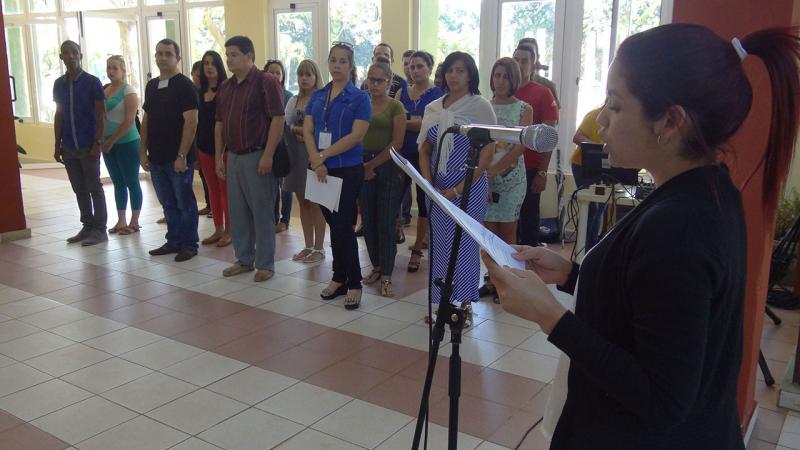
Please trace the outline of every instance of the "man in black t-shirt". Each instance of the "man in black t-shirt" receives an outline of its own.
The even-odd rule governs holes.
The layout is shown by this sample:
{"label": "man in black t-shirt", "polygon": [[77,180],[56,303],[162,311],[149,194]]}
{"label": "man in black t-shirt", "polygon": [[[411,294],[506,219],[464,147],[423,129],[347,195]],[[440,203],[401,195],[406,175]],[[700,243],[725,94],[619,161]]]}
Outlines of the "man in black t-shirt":
{"label": "man in black t-shirt", "polygon": [[144,114],[142,124],[140,157],[143,170],[151,172],[151,179],[158,198],[162,205],[167,223],[166,244],[149,252],[153,256],[177,253],[175,261],[186,261],[197,254],[198,242],[198,212],[196,200],[192,187],[195,159],[193,147],[198,118],[198,96],[191,80],[177,71],[180,58],[180,50],[178,44],[168,38],[157,43],[155,58],[161,74],[147,83],[145,90]]}
{"label": "man in black t-shirt", "polygon": [[[372,63],[379,62],[377,58],[386,58],[390,65],[394,63],[393,50],[389,44],[385,43],[380,43],[375,47],[373,52]],[[396,74],[393,74],[389,90],[389,97],[394,98],[396,93],[401,89],[407,89],[408,85],[405,79]],[[367,89],[366,79],[361,85],[360,89],[366,91]]]}

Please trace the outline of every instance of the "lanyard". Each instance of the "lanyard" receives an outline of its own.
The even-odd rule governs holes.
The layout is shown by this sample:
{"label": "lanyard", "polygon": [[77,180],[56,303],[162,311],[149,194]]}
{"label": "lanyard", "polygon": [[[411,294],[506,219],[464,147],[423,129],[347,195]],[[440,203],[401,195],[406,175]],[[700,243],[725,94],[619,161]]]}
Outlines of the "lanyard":
{"label": "lanyard", "polygon": [[333,84],[331,84],[331,86],[329,90],[327,96],[326,103],[323,110],[323,120],[324,130],[327,131],[328,129],[328,121],[330,113],[329,107],[331,102],[331,97],[333,88]]}

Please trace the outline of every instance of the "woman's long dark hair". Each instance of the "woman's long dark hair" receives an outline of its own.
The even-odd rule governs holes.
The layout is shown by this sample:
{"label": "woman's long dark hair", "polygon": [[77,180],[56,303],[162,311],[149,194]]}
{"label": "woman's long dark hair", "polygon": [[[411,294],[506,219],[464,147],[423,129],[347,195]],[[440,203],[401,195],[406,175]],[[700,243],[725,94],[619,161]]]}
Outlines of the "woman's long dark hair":
{"label": "woman's long dark hair", "polygon": [[443,75],[442,88],[445,91],[449,91],[446,79],[446,74],[455,62],[459,61],[463,61],[468,73],[469,79],[468,89],[471,94],[476,95],[480,95],[479,84],[480,84],[478,68],[474,59],[470,54],[463,52],[456,51],[449,54],[442,63],[442,77]]}
{"label": "woman's long dark hair", "polygon": [[200,93],[205,93],[209,87],[209,81],[204,70],[204,61],[207,56],[210,56],[217,71],[217,87],[219,87],[228,77],[220,54],[213,50],[209,50],[204,53],[201,59],[200,78],[201,82]]}
{"label": "woman's long dark hair", "polygon": [[[688,114],[689,130],[684,136],[684,158],[712,162],[718,158],[721,149],[741,126],[750,111],[752,100],[752,87],[744,71],[741,58],[731,41],[724,40],[706,27],[687,24],[671,24],[654,28],[631,36],[620,45],[616,60],[620,65],[629,90],[642,103],[644,116],[651,120],[659,118],[673,105],[680,105]],[[772,101],[771,119],[766,153],[764,159],[763,201],[765,208],[774,207],[787,176],[797,136],[800,114],[797,104],[800,91],[800,40],[797,29],[774,28],[754,32],[741,39],[741,44],[747,54],[759,57],[765,65],[770,78]]]}

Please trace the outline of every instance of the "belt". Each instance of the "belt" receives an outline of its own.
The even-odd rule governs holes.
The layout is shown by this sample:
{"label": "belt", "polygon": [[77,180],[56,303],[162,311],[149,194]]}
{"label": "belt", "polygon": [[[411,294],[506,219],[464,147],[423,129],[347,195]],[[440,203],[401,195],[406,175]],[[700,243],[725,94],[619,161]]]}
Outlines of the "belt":
{"label": "belt", "polygon": [[243,155],[247,154],[264,150],[263,146],[259,147],[257,146],[253,146],[255,147],[251,147],[239,150],[238,151],[230,150],[233,153],[237,155]]}

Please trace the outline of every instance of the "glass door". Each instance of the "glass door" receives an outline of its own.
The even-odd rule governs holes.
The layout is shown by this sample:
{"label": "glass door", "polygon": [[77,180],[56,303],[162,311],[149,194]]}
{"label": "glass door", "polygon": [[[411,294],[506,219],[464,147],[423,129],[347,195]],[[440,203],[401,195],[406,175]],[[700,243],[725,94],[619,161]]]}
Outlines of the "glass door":
{"label": "glass door", "polygon": [[[146,34],[148,54],[146,60],[145,69],[148,80],[158,75],[159,71],[155,62],[156,45],[161,40],[167,38],[174,40],[183,50],[184,46],[181,40],[180,14],[177,12],[159,12],[154,16],[148,16],[145,18],[146,22]],[[186,63],[182,61],[182,66]]]}
{"label": "glass door", "polygon": [[556,11],[556,0],[536,0],[534,1],[505,1],[501,3],[499,24],[500,36],[498,44],[498,57],[512,56],[520,39],[529,37],[537,40],[539,51],[540,75],[547,77],[552,72],[555,37]]}
{"label": "glass door", "polygon": [[319,42],[317,33],[318,17],[316,5],[312,4],[300,5],[296,4],[293,8],[281,9],[275,9],[273,13],[274,47],[274,54],[278,60],[282,61],[286,69],[286,89],[296,94],[298,90],[296,73],[298,65],[302,60],[308,59],[320,62]]}
{"label": "glass door", "polygon": [[85,45],[84,54],[88,63],[85,70],[99,78],[105,84],[110,82],[106,73],[106,60],[113,55],[121,55],[126,63],[128,82],[140,93],[145,85],[141,75],[141,62],[139,46],[139,29],[137,17],[111,13],[84,13],[83,18]]}

